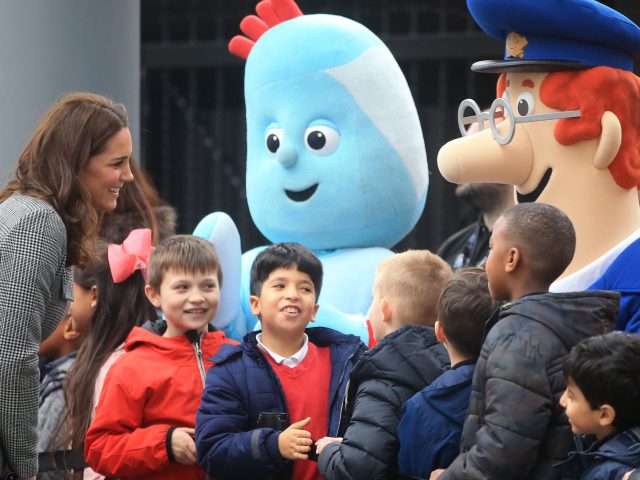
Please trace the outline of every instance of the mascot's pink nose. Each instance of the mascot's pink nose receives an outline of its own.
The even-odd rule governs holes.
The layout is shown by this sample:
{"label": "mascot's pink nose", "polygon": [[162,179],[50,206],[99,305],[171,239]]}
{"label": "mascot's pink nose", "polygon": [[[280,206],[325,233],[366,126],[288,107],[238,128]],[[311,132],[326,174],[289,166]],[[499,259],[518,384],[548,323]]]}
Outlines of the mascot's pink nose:
{"label": "mascot's pink nose", "polygon": [[297,161],[298,156],[296,150],[291,146],[283,146],[277,151],[276,156],[277,160],[281,163],[283,167],[288,168],[292,167]]}

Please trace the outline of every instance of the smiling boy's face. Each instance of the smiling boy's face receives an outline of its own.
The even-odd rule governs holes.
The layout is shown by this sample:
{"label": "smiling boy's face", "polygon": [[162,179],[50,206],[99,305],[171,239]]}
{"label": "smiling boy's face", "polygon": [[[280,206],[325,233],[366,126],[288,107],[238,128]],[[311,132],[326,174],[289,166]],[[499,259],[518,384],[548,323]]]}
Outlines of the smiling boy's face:
{"label": "smiling boy's face", "polygon": [[270,273],[264,282],[259,296],[253,294],[250,299],[252,313],[260,318],[264,335],[285,338],[296,339],[300,337],[309,323],[314,321],[318,307],[314,283],[309,275],[300,271],[295,266],[291,268],[279,268]]}
{"label": "smiling boy's face", "polygon": [[145,289],[148,298],[155,307],[161,309],[167,321],[167,330],[163,336],[172,337],[180,335],[190,330],[205,331],[209,322],[215,317],[220,301],[220,291],[217,271],[190,273],[180,271],[168,270],[164,275],[158,292],[148,284]]}

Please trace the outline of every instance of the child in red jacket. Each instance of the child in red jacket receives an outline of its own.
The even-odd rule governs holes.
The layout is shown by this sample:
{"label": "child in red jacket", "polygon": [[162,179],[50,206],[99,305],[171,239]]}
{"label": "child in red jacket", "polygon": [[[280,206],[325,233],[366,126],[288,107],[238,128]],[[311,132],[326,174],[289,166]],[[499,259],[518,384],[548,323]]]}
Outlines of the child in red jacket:
{"label": "child in red jacket", "polygon": [[196,237],[181,234],[163,241],[152,254],[148,267],[148,277],[145,293],[154,306],[162,310],[167,325],[156,329],[162,336],[142,328],[134,328],[125,343],[125,353],[111,368],[106,379],[94,419],[86,435],[85,458],[94,470],[108,477],[148,479],[205,479],[205,473],[197,464],[194,437],[195,416],[203,389],[206,371],[212,363],[208,359],[215,355],[223,343],[238,343],[226,338],[222,332],[210,331],[209,323],[215,315],[219,304],[222,274],[213,244]]}

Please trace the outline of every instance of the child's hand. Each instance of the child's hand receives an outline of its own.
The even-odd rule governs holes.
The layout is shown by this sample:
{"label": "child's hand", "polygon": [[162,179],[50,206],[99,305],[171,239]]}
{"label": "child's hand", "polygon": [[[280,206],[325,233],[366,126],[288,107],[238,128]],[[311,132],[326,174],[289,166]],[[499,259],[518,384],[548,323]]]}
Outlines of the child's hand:
{"label": "child's hand", "polygon": [[437,469],[439,470],[435,470],[431,473],[430,478],[429,480],[434,480],[438,478],[445,470],[446,469]]}
{"label": "child's hand", "polygon": [[316,455],[320,455],[325,446],[330,443],[337,442],[342,442],[343,439],[340,437],[326,437],[319,439],[316,443]]}
{"label": "child's hand", "polygon": [[196,449],[194,440],[195,432],[194,428],[177,428],[173,431],[171,439],[171,448],[176,462],[185,465],[193,465],[197,463]]}
{"label": "child's hand", "polygon": [[308,418],[292,424],[279,435],[278,440],[278,444],[281,455],[285,458],[292,460],[309,459],[307,454],[311,449],[312,442],[310,433],[302,428],[310,423],[311,417],[306,417]]}

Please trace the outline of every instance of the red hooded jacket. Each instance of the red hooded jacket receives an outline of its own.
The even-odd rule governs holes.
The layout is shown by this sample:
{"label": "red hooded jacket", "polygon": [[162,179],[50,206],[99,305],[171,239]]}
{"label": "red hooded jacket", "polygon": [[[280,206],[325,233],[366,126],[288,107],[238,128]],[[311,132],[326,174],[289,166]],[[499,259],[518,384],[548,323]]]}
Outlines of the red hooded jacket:
{"label": "red hooded jacket", "polygon": [[89,465],[96,471],[108,477],[148,479],[160,479],[200,480],[205,478],[205,473],[198,465],[186,466],[170,460],[167,435],[171,427],[195,427],[195,417],[203,390],[204,375],[213,362],[207,360],[215,355],[223,343],[238,343],[226,338],[223,332],[206,332],[201,339],[201,356],[197,352],[197,340],[193,344],[186,335],[170,338],[165,338],[138,327],[132,330],[125,343],[126,352],[109,370],[97,408],[95,417],[87,433],[85,443],[85,457]]}

